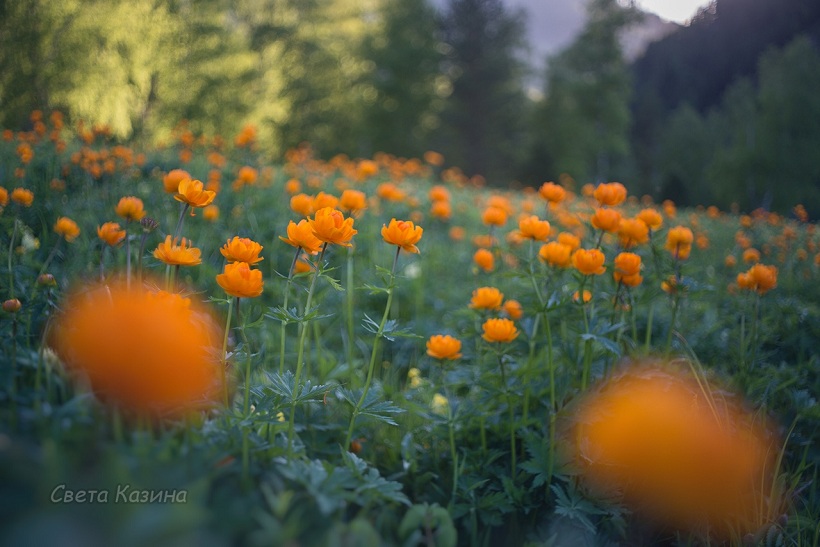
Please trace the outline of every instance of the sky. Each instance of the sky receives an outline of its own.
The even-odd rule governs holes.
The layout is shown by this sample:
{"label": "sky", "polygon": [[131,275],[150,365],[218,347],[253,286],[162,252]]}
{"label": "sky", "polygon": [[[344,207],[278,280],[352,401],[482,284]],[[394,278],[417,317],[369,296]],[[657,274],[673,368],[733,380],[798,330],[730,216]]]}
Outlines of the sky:
{"label": "sky", "polygon": [[683,24],[689,20],[697,13],[698,9],[709,4],[711,0],[637,0],[636,4],[643,9],[647,11],[652,12],[667,20]]}

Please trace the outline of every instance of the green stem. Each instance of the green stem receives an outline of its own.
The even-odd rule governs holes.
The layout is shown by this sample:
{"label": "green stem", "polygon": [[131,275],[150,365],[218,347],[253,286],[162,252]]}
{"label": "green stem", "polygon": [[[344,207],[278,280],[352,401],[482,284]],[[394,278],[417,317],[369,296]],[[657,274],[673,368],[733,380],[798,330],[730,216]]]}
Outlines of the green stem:
{"label": "green stem", "polygon": [[353,247],[347,248],[346,273],[346,308],[347,330],[347,359],[350,376],[350,386],[353,386],[355,379],[355,368],[353,364],[354,348],[354,323],[353,280],[354,270]]}
{"label": "green stem", "polygon": [[145,246],[147,239],[148,234],[144,232],[141,238],[138,257],[137,278],[137,283],[140,287],[142,283],[143,271],[143,255],[145,250]]}
{"label": "green stem", "polygon": [[383,335],[384,330],[391,307],[394,291],[395,272],[401,247],[397,247],[392,266],[389,283],[387,290],[388,297],[383,316],[376,334],[374,340],[368,371],[362,394],[353,411],[344,447],[349,447],[352,437],[356,419],[364,402],[371,385],[375,368],[375,363],[378,352],[379,341]]}
{"label": "green stem", "polygon": [[[290,458],[292,455],[292,449],[294,430],[296,403],[297,395],[299,391],[299,385],[304,363],[304,351],[308,325],[303,321],[300,325],[300,335],[298,344],[297,365],[294,380],[294,390],[291,396],[291,406],[288,427],[288,442],[287,453]],[[310,312],[312,301],[317,280],[319,276],[322,262],[328,244],[324,243],[313,275],[304,310],[306,315]]]}
{"label": "green stem", "polygon": [[666,342],[665,349],[665,356],[668,358],[671,353],[671,344],[676,320],[679,307],[680,297],[676,294],[673,301],[673,306],[671,320]]}
{"label": "green stem", "polygon": [[514,413],[512,401],[507,383],[505,368],[502,356],[499,354],[498,359],[500,368],[502,384],[507,402],[510,440],[511,462],[511,479],[514,483],[516,474],[516,447],[515,436]]}
{"label": "green stem", "polygon": [[652,333],[652,329],[654,314],[654,303],[650,305],[648,314],[646,331],[645,336],[644,353],[648,355],[651,342]]}
{"label": "green stem", "polygon": [[[246,420],[250,417],[250,395],[251,375],[252,355],[251,350],[245,329],[245,320],[240,320],[240,335],[242,339],[246,356],[244,376],[243,411],[243,415]],[[246,425],[243,429],[242,434],[242,473],[244,482],[247,484],[249,477],[249,435],[250,425]],[[237,318],[240,319],[239,298],[237,297],[236,305],[237,309]]]}
{"label": "green stem", "polygon": [[[228,312],[223,340],[221,369],[223,392],[223,402],[227,410],[229,405],[228,394],[227,371],[227,345],[230,329],[234,301],[228,301]],[[239,297],[235,297],[235,301],[239,301]]]}
{"label": "green stem", "polygon": [[[187,203],[180,202],[180,213],[176,227],[174,233],[172,240],[172,244],[175,244],[180,234],[184,219],[189,206]],[[166,280],[169,276],[170,268],[170,264],[166,266]]]}
{"label": "green stem", "polygon": [[53,259],[56,255],[60,243],[63,238],[58,238],[55,244],[43,265],[37,276],[38,279],[40,275],[45,273],[48,266]]}
{"label": "green stem", "polygon": [[130,292],[131,282],[131,263],[130,240],[130,236],[128,233],[128,223],[126,223],[125,231],[126,231],[125,241],[126,263],[126,287]]}
{"label": "green stem", "polygon": [[[283,311],[287,313],[290,292],[295,265],[302,251],[302,247],[297,247],[296,251],[289,270],[285,289],[285,293],[283,303]],[[284,374],[285,353],[286,343],[286,329],[287,321],[283,320],[280,327],[280,348],[279,371],[280,375]]]}
{"label": "green stem", "polygon": [[756,363],[757,351],[759,343],[758,342],[758,329],[760,306],[760,293],[755,293],[754,315],[752,319],[751,334],[751,357],[749,363],[748,372],[755,368]]}
{"label": "green stem", "polygon": [[[455,504],[458,481],[458,457],[455,444],[454,417],[452,411],[450,399],[448,395],[448,432],[450,448],[451,458],[453,466],[453,479],[450,505],[451,509]],[[445,387],[445,395],[447,391]]]}
{"label": "green stem", "polygon": [[17,235],[18,220],[16,215],[13,220],[13,231],[9,245],[8,258],[9,286],[9,299],[14,299],[14,287],[13,264],[14,243]]}

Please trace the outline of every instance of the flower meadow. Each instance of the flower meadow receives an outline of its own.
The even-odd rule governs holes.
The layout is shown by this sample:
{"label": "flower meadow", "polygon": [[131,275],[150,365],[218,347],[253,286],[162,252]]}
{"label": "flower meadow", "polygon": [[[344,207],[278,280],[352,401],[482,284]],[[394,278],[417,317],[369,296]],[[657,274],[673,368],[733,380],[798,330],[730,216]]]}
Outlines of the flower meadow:
{"label": "flower meadow", "polygon": [[317,159],[305,145],[270,163],[257,148],[252,125],[230,140],[197,136],[181,123],[172,144],[142,149],[115,142],[105,128],[65,127],[61,114],[34,112],[31,132],[4,131],[0,144],[0,290],[3,357],[0,381],[1,542],[5,545],[568,545],[819,545],[820,502],[817,485],[820,312],[820,235],[800,204],[786,214],[681,207],[630,194],[627,183],[546,182],[539,188],[499,189],[464,175],[433,151],[421,158]]}

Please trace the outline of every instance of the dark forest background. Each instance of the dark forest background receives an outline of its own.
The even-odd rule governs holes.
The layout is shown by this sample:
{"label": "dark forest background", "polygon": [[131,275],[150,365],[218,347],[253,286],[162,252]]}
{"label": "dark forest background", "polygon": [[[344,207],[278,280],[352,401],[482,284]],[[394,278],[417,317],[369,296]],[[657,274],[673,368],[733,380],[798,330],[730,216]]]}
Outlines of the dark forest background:
{"label": "dark forest background", "polygon": [[26,130],[32,109],[61,109],[70,120],[108,125],[118,139],[140,143],[169,142],[179,121],[185,118],[196,134],[232,136],[249,122],[258,126],[262,151],[276,159],[288,148],[308,141],[323,158],[339,153],[366,158],[378,150],[409,158],[434,148],[468,175],[482,175],[492,185],[539,184],[547,180],[587,182],[621,180],[634,192],[686,204],[710,204],[747,210],[762,207],[783,211],[802,202],[814,217],[820,216],[820,2],[805,0],[716,0],[689,23],[650,45],[638,59],[625,60],[621,38],[643,18],[628,2],[588,0],[586,25],[571,45],[548,60],[544,74],[534,74],[523,60],[526,47],[523,14],[511,11],[501,0],[450,0],[439,10],[424,0],[0,0],[0,126]]}

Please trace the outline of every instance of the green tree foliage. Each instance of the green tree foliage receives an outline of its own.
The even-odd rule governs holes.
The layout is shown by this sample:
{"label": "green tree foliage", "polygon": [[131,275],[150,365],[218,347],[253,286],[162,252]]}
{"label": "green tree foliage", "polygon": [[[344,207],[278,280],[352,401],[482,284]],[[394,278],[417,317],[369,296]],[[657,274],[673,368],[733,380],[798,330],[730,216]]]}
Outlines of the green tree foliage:
{"label": "green tree foliage", "polygon": [[522,86],[523,66],[516,56],[521,46],[522,24],[521,18],[508,12],[500,0],[452,0],[442,20],[443,35],[447,48],[446,74],[452,78],[452,92],[442,115],[442,129],[438,135],[437,148],[442,151],[449,162],[462,167],[469,174],[481,174],[496,183],[507,183],[511,168],[519,163],[524,150],[525,136],[524,120],[528,113],[529,107]]}
{"label": "green tree foliage", "polygon": [[629,152],[630,100],[631,83],[618,38],[623,28],[636,20],[635,12],[613,0],[591,0],[587,6],[588,22],[573,44],[549,61],[546,81],[545,100],[536,119],[540,127],[536,128],[536,142],[548,151],[551,165],[543,165],[547,170],[542,172],[554,177],[561,173],[567,173],[581,180],[609,180],[621,173]]}

